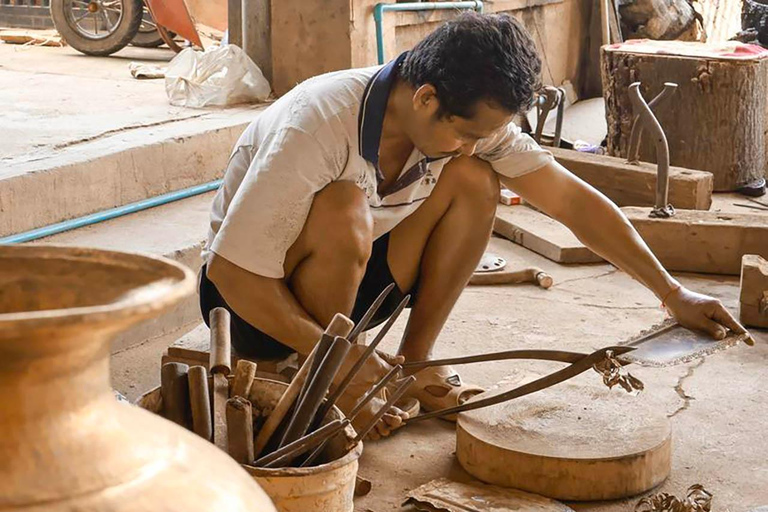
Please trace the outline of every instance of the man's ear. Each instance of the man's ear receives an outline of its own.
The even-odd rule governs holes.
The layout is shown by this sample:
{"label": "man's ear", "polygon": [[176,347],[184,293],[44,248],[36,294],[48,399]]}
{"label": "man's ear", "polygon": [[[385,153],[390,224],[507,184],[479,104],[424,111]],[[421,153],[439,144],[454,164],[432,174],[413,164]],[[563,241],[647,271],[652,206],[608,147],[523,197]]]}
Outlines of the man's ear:
{"label": "man's ear", "polygon": [[412,101],[414,110],[425,112],[431,115],[439,110],[439,101],[436,94],[436,90],[434,86],[430,84],[424,84],[418,87],[413,96]]}

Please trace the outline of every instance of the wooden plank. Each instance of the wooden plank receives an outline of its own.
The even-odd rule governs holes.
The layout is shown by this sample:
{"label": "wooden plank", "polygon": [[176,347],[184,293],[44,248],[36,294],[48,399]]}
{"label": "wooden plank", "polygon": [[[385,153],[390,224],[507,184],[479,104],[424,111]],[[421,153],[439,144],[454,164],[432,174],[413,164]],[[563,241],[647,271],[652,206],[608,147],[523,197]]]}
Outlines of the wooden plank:
{"label": "wooden plank", "polygon": [[757,255],[745,255],[742,260],[740,287],[740,319],[743,324],[754,327],[768,328],[768,261]]}
{"label": "wooden plank", "polygon": [[[492,407],[478,409],[460,414],[457,424],[456,455],[462,467],[475,477],[487,483],[514,488],[560,500],[590,501],[622,498],[639,494],[658,485],[668,476],[671,468],[671,428],[663,408],[648,394],[634,396],[604,387],[600,377],[591,373],[590,378],[579,378],[577,382],[568,382]],[[493,393],[506,391],[538,376],[526,375],[509,382],[506,378],[500,390],[493,389]]]}
{"label": "wooden plank", "polygon": [[753,254],[768,256],[768,215],[708,212],[688,210],[678,210],[675,216],[669,219],[655,219],[648,217],[650,208],[624,207],[623,211],[660,261],[668,270],[690,272],[735,275],[740,275],[742,255]]}
{"label": "wooden plank", "polygon": [[[644,162],[630,164],[621,158],[583,153],[571,150],[556,148],[548,148],[553,154],[558,162],[580,178],[599,190],[619,206],[653,206],[655,202],[656,178],[656,165]],[[708,210],[712,203],[713,175],[709,172],[699,171],[677,167],[670,167],[669,200],[672,205],[679,209]]]}
{"label": "wooden plank", "polygon": [[583,245],[568,228],[546,215],[526,206],[507,206],[499,204],[497,210],[494,231],[498,234],[528,249],[559,263],[586,263],[603,262],[602,258]]}

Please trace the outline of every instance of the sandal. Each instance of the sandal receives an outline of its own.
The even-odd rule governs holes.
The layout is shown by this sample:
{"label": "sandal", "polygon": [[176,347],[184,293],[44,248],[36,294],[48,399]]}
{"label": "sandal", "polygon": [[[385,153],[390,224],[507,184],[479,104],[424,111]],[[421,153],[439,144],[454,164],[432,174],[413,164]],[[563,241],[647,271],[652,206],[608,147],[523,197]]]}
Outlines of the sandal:
{"label": "sandal", "polygon": [[[463,383],[458,373],[449,366],[436,366],[425,368],[416,373],[416,381],[409,392],[409,396],[415,397],[428,412],[444,409],[461,405],[473,397],[486,390],[478,386]],[[440,417],[445,420],[455,422],[457,418],[457,414],[453,414]]]}

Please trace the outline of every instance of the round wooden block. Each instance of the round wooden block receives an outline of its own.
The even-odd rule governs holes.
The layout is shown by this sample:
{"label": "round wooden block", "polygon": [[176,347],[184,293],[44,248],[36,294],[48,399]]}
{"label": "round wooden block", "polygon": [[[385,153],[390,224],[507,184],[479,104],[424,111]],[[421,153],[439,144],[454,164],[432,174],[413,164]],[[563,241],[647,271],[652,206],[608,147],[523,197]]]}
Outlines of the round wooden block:
{"label": "round wooden block", "polygon": [[[636,495],[654,487],[666,479],[670,471],[671,459],[671,433],[669,423],[661,407],[654,406],[646,395],[632,396],[619,389],[608,390],[596,374],[590,372],[573,380],[506,403],[460,414],[457,426],[457,456],[464,469],[482,481],[506,487],[516,488],[560,500],[584,501],[614,499]],[[500,385],[502,391],[517,387],[521,382]]]}

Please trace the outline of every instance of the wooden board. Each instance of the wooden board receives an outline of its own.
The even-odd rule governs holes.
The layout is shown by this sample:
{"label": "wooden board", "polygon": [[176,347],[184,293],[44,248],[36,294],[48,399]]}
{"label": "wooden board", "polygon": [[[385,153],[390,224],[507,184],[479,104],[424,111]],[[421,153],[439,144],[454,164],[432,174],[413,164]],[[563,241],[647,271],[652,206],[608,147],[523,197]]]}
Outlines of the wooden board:
{"label": "wooden board", "polygon": [[568,228],[546,215],[526,206],[511,206],[499,205],[497,209],[494,230],[497,234],[552,260],[561,263],[590,263],[605,261],[582,244]]}
{"label": "wooden board", "polygon": [[[633,116],[628,90],[630,83],[642,82],[641,91],[648,102],[662,90],[664,81],[679,84],[678,91],[655,110],[668,139],[671,164],[714,173],[714,191],[731,191],[764,176],[766,171],[766,137],[768,126],[768,51],[745,59],[735,59],[728,56],[728,48],[738,47],[741,55],[749,56],[757,48],[732,42],[709,45],[671,41],[634,41],[621,45],[603,47],[601,54],[602,76],[608,126],[608,150],[611,155],[626,157]],[[647,135],[641,145],[640,160],[656,162],[655,150]]]}
{"label": "wooden board", "polygon": [[[460,414],[457,425],[457,456],[463,468],[478,479],[492,484],[519,489],[555,499],[579,501],[614,499],[636,495],[654,487],[668,477],[671,467],[671,429],[662,406],[655,405],[647,394],[632,397],[621,390],[608,390],[592,371],[573,380],[503,404]],[[504,383],[499,391],[505,391],[523,383],[516,379],[514,383]]]}
{"label": "wooden board", "polygon": [[[556,148],[548,148],[553,154],[558,162],[580,178],[596,188],[619,206],[653,206],[655,202],[656,178],[656,165],[643,162],[636,165],[627,163],[623,158],[590,154],[571,150]],[[675,167],[670,167],[669,201],[676,208],[683,209],[708,210],[712,203],[713,173]]]}
{"label": "wooden board", "polygon": [[745,255],[742,260],[740,287],[740,319],[743,324],[754,327],[768,328],[768,291],[768,261],[757,255]]}
{"label": "wooden board", "polygon": [[687,210],[678,210],[673,218],[667,219],[653,219],[648,216],[650,209],[645,208],[625,207],[623,211],[660,261],[668,270],[677,271],[735,275],[740,275],[742,256],[746,254],[756,254],[768,257],[768,215],[708,212]]}

